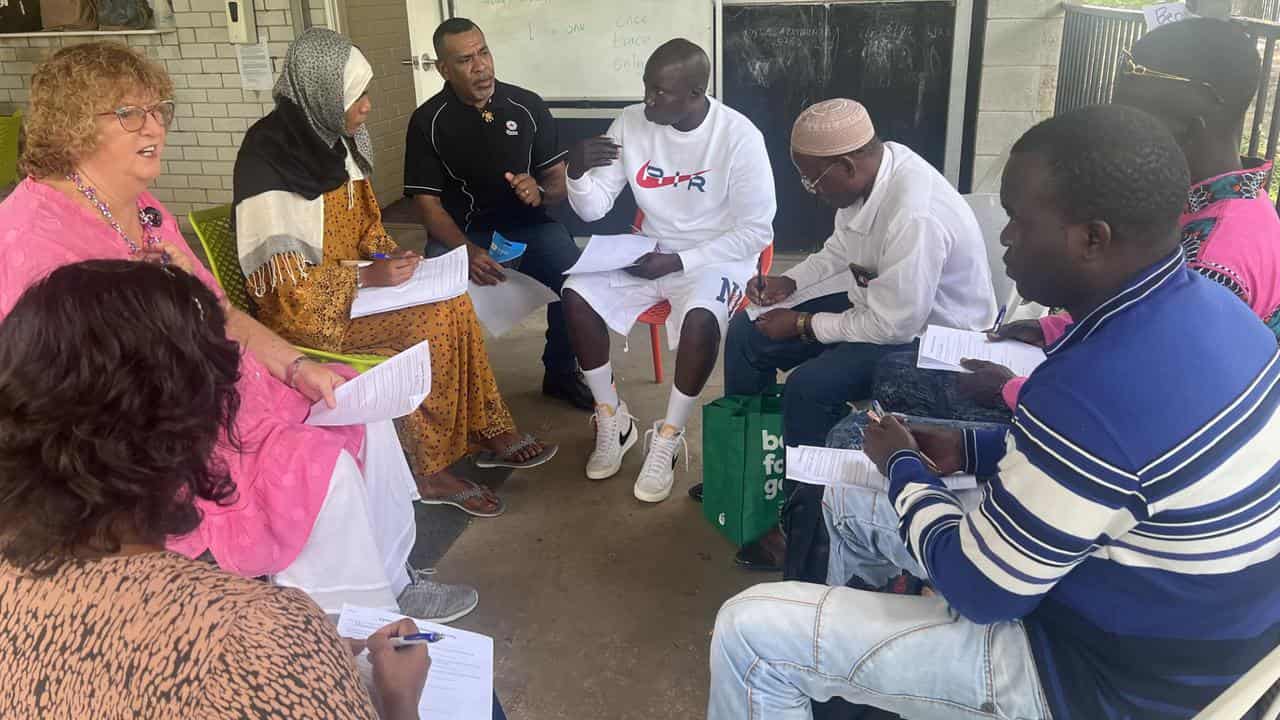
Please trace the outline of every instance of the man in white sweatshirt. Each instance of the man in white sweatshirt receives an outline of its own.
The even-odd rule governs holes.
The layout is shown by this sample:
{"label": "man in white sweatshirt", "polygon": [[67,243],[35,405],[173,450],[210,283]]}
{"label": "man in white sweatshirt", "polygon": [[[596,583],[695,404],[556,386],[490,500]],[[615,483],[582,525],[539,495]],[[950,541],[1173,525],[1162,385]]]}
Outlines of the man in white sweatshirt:
{"label": "man in white sweatshirt", "polygon": [[[936,169],[906,146],[879,140],[866,108],[851,99],[831,99],[806,108],[792,128],[791,155],[804,187],[837,209],[833,232],[821,250],[781,275],[765,277],[763,289],[754,278],[748,286],[748,298],[762,306],[779,305],[752,322],[740,314],[731,325],[726,342],[725,394],[753,394],[775,382],[777,370],[794,370],[787,379],[784,397],[784,441],[787,446],[824,445],[828,431],[848,412],[846,402],[869,398],[875,364],[888,352],[908,350],[929,324],[983,331],[994,323],[996,307],[983,237],[975,217],[965,200]],[[761,546],[744,548],[737,561],[748,566],[777,563],[776,538],[767,537]],[[791,502],[813,514],[811,521],[787,515],[788,543],[796,544],[795,529],[820,522],[819,502]],[[803,563],[804,540],[787,550],[788,568]]]}
{"label": "man in white sweatshirt", "polygon": [[648,60],[644,71],[645,102],[625,108],[604,136],[585,140],[570,151],[567,186],[569,204],[586,222],[604,217],[623,188],[629,184],[644,218],[639,231],[658,240],[656,251],[643,255],[631,270],[571,276],[564,286],[563,301],[572,342],[595,402],[596,441],[585,470],[589,479],[605,479],[619,472],[625,453],[637,442],[637,426],[615,387],[609,359],[609,329],[625,336],[643,311],[665,299],[673,308],[666,327],[671,345],[677,352],[675,380],[665,417],[647,433],[648,452],[633,489],[637,499],[658,503],[670,495],[674,480],[674,467],[684,443],[685,424],[717,360],[728,317],[743,299],[747,282],[756,271],[758,255],[772,242],[772,222],[776,206],[772,173],[762,134],[746,117],[705,95],[711,67],[705,51],[687,40],[675,39],[659,47]]}

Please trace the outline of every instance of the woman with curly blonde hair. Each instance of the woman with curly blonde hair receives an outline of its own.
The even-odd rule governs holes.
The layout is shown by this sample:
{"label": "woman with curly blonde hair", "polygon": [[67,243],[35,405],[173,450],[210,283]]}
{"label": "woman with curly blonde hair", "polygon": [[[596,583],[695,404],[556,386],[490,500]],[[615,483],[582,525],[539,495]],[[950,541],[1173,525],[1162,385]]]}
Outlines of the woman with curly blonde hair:
{"label": "woman with curly blonde hair", "polygon": [[[408,615],[444,621],[462,616],[477,604],[475,591],[411,577],[406,562],[415,537],[413,510],[414,482],[390,421],[358,427],[320,428],[303,424],[313,401],[333,402],[334,389],[345,380],[334,369],[309,361],[278,336],[226,302],[217,285],[188,249],[175,220],[145,188],[160,174],[167,130],[175,115],[171,82],[162,69],[126,46],[110,42],[96,42],[64,48],[39,67],[33,77],[21,169],[28,176],[0,207],[0,318],[8,314],[24,290],[60,266],[92,259],[129,259],[173,264],[193,274],[216,293],[227,315],[226,335],[241,346],[237,386],[242,402],[235,428],[241,450],[222,441],[215,452],[237,487],[236,497],[219,502],[195,501],[204,518],[191,532],[167,539],[168,548],[193,558],[209,550],[222,568],[244,576],[271,575],[277,584],[302,588],[327,612],[338,612],[344,602],[397,609]],[[149,307],[137,307],[134,322],[147,323]],[[192,374],[190,393],[207,392]]]}

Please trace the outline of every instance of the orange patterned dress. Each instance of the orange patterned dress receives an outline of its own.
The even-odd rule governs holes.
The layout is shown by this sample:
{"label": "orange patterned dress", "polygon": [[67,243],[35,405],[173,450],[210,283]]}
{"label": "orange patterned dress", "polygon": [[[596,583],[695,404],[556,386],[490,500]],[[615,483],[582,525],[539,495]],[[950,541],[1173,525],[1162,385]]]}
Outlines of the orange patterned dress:
{"label": "orange patterned dress", "polygon": [[281,280],[257,300],[259,320],[291,342],[334,352],[392,355],[425,340],[430,340],[432,391],[417,411],[396,424],[414,473],[421,479],[438,472],[470,452],[472,443],[514,430],[514,422],[500,394],[488,359],[483,334],[468,295],[450,300],[352,320],[349,309],[356,292],[356,267],[343,267],[340,261],[366,259],[376,253],[394,253],[400,249],[385,231],[376,197],[368,180],[357,180],[324,194],[323,264],[307,268],[307,276]]}
{"label": "orange patterned dress", "polygon": [[0,666],[6,674],[0,686],[0,717],[50,720],[104,720],[274,718],[308,720],[376,720],[374,705],[334,627],[304,593],[236,576],[165,551],[67,564],[49,577],[34,577],[0,561]]}

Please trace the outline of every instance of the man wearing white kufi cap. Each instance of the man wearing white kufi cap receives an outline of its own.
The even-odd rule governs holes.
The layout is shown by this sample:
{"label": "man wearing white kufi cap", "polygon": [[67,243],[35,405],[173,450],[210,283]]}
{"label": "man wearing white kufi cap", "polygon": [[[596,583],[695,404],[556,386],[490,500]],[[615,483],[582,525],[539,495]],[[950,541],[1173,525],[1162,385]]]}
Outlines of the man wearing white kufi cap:
{"label": "man wearing white kufi cap", "polygon": [[[994,323],[996,308],[983,237],[969,205],[935,168],[905,145],[880,141],[866,108],[851,99],[830,99],[807,108],[793,124],[790,156],[804,187],[837,210],[833,232],[822,249],[785,273],[748,283],[748,296],[756,307],[732,320],[726,339],[725,392],[730,395],[759,393],[775,381],[777,370],[791,370],[784,395],[784,441],[787,446],[824,445],[827,433],[847,412],[846,402],[869,398],[873,371],[880,358],[892,351],[910,350],[929,324],[983,331]],[[738,561],[747,564],[777,563],[777,542],[769,554],[748,546]],[[803,540],[786,552],[792,575],[805,552]],[[820,523],[817,501],[791,504],[810,508],[813,517],[801,527]],[[790,518],[791,540],[796,540],[796,518]]]}

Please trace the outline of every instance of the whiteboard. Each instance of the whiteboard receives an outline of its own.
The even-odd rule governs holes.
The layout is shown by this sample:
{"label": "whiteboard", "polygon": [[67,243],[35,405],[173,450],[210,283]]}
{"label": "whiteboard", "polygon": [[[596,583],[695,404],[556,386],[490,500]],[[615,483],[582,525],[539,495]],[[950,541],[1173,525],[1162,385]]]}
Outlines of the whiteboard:
{"label": "whiteboard", "polygon": [[711,0],[452,0],[449,4],[452,17],[466,17],[480,26],[493,53],[497,79],[532,90],[548,100],[640,101],[643,97],[643,70],[647,58],[661,43],[680,36],[698,44],[714,60],[715,3]]}

